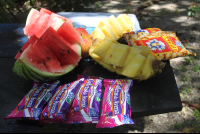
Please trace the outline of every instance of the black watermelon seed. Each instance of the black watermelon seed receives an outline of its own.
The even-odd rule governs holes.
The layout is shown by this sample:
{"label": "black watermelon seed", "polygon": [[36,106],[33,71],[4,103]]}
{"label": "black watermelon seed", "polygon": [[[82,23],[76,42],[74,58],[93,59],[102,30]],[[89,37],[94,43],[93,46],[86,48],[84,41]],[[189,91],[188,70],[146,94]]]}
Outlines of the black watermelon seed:
{"label": "black watermelon seed", "polygon": [[45,57],[49,60],[51,59],[49,57]]}
{"label": "black watermelon seed", "polygon": [[63,52],[62,54],[61,52],[61,56],[64,56]]}
{"label": "black watermelon seed", "polygon": [[70,54],[70,50],[67,50],[68,54]]}
{"label": "black watermelon seed", "polygon": [[45,60],[44,62],[43,60],[43,64],[46,66]]}
{"label": "black watermelon seed", "polygon": [[22,53],[23,51],[22,52],[21,48],[19,52]]}

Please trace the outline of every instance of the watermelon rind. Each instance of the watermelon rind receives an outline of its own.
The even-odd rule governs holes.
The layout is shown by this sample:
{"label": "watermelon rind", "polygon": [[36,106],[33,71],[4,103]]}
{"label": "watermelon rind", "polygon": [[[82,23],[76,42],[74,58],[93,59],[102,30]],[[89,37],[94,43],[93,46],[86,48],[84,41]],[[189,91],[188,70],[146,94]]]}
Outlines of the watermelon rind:
{"label": "watermelon rind", "polygon": [[63,67],[64,71],[63,73],[52,73],[41,71],[38,69],[30,65],[29,65],[20,58],[19,58],[15,64],[13,68],[13,71],[18,75],[28,80],[31,80],[43,82],[48,81],[55,80],[64,75],[65,74],[66,74],[72,71],[76,66],[74,66],[73,64],[65,65],[67,66]]}
{"label": "watermelon rind", "polygon": [[24,65],[19,59],[15,64],[13,68],[13,72],[14,72],[18,75],[25,79],[29,80],[28,76],[27,78],[26,75],[24,73],[23,67],[24,69],[23,65],[24,67]]}
{"label": "watermelon rind", "polygon": [[39,74],[27,67],[26,68],[28,72],[28,76],[29,75],[33,78],[31,80],[44,82],[47,81],[51,80],[58,79],[58,77],[46,77]]}

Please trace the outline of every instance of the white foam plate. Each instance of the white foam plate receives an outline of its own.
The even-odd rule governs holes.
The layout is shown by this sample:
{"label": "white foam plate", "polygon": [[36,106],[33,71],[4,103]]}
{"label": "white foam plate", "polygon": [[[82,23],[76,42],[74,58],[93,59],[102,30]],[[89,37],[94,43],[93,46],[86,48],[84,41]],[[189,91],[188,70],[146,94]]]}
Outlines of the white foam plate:
{"label": "white foam plate", "polygon": [[[114,13],[96,13],[80,12],[59,12],[56,14],[63,16],[72,20],[73,20],[73,24],[76,25],[83,25],[87,27],[96,27],[100,21],[101,19],[105,18],[109,18],[109,16],[114,15],[116,17],[120,14]],[[137,18],[134,14],[128,14],[133,23],[133,31],[140,30],[141,30],[139,22]]]}

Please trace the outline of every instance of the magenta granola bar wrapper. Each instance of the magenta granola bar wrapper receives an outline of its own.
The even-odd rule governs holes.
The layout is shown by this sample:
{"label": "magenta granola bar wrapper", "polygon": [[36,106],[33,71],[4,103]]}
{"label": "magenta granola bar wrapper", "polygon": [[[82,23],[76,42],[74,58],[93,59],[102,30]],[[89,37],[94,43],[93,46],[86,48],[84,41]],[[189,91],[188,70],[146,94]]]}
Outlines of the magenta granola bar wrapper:
{"label": "magenta granola bar wrapper", "polygon": [[66,115],[69,110],[71,104],[74,98],[79,90],[81,86],[84,81],[84,78],[81,79],[67,84],[61,85],[55,93],[54,95],[48,103],[47,105],[42,112],[40,120],[40,124],[51,123],[49,122],[57,123],[66,121]]}
{"label": "magenta granola bar wrapper", "polygon": [[70,109],[70,111],[68,115],[67,116],[67,120],[65,123],[71,124],[78,123],[96,123],[99,121],[99,117],[100,109],[99,111],[102,91],[102,80],[100,79],[85,79],[83,84],[75,98]]}
{"label": "magenta granola bar wrapper", "polygon": [[60,85],[60,81],[58,80],[56,81],[51,82],[47,83],[44,83],[34,82],[33,87],[24,97],[17,106],[11,114],[6,118],[4,118],[4,120],[13,119],[21,119],[24,117],[26,117],[33,120],[39,120],[40,115],[43,109],[43,108],[47,103],[53,95],[56,90],[56,88]]}
{"label": "magenta granola bar wrapper", "polygon": [[102,105],[101,116],[99,121],[96,126],[98,128],[112,128],[120,125],[127,124],[134,124],[134,123],[131,118],[131,107],[130,94],[133,84],[133,80],[125,79],[104,79],[104,85],[105,89],[103,99]]}

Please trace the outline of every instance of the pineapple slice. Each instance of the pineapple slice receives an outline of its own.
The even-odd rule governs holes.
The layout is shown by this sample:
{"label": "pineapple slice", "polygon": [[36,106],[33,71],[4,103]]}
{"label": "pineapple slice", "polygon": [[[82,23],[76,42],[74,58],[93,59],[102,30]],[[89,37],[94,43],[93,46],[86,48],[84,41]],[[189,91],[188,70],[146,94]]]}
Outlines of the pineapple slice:
{"label": "pineapple slice", "polygon": [[96,26],[101,29],[102,27],[103,29],[103,26],[107,24],[107,20],[108,19],[104,18],[99,22],[100,23]]}
{"label": "pineapple slice", "polygon": [[128,32],[129,31],[135,30],[133,28],[133,23],[130,19],[128,14],[125,14],[124,17],[129,26]]}
{"label": "pineapple slice", "polygon": [[96,48],[93,50],[93,54],[94,53],[102,58],[103,58],[108,50],[109,47],[112,42],[111,40],[105,39],[101,41],[100,40],[97,46],[96,44]]}
{"label": "pineapple slice", "polygon": [[108,64],[110,64],[109,61],[109,60],[111,56],[114,52],[115,44],[113,43],[111,43],[108,49],[108,50],[105,55],[103,59],[102,58],[103,62],[104,62]]}
{"label": "pineapple slice", "polygon": [[102,27],[101,31],[102,29],[102,31],[105,35],[106,36],[110,37],[112,40],[117,40],[117,37],[116,36],[108,24],[106,24]]}
{"label": "pineapple slice", "polygon": [[141,55],[145,56],[147,59],[148,56],[151,52],[151,48],[150,48],[146,46],[135,46],[139,49],[142,50]]}
{"label": "pineapple slice", "polygon": [[101,60],[103,59],[99,56],[93,53],[93,51],[97,46],[101,44],[102,40],[102,39],[97,38],[93,41],[92,45],[89,50],[89,55],[91,56],[92,54],[92,58],[96,60]]}
{"label": "pineapple slice", "polygon": [[117,21],[121,27],[124,34],[125,33],[130,32],[129,28],[130,30],[129,25],[122,14],[121,14],[117,17]]}
{"label": "pineapple slice", "polygon": [[158,60],[154,57],[152,55],[148,55],[146,62],[143,68],[142,67],[142,72],[140,77],[141,77],[140,79],[144,80],[149,78],[157,74],[158,73],[159,73],[162,71],[158,68],[163,68],[165,65],[165,63],[161,62],[163,61]]}
{"label": "pineapple slice", "polygon": [[114,15],[111,15],[108,19],[107,21],[112,30],[117,37],[117,38],[121,38],[119,37],[123,35],[123,33],[122,28],[121,28],[116,19]]}
{"label": "pineapple slice", "polygon": [[128,67],[127,66],[136,55],[141,53],[143,51],[137,47],[130,47],[130,51],[129,54],[126,59],[124,64],[124,68]]}
{"label": "pineapple slice", "polygon": [[152,61],[153,63],[154,57],[150,55],[147,57],[147,58],[146,62],[142,70],[141,78],[142,77],[144,79],[150,78],[153,74]]}
{"label": "pineapple slice", "polygon": [[109,61],[108,59],[109,64],[113,65],[114,67],[118,66],[116,67],[123,67],[124,65],[124,63],[129,53],[130,49],[130,47],[126,45],[120,44],[121,45],[113,43],[112,47],[109,49],[113,49],[112,52],[113,53],[108,53],[110,56]]}
{"label": "pineapple slice", "polygon": [[128,67],[124,68],[122,74],[129,77],[133,77],[135,78],[139,77],[140,74],[143,66],[144,66],[146,59],[143,55],[139,54],[137,54],[131,61],[127,66]]}
{"label": "pineapple slice", "polygon": [[99,27],[96,27],[95,29],[90,36],[90,37],[93,41],[97,38],[104,39],[105,37],[104,33],[103,33]]}

